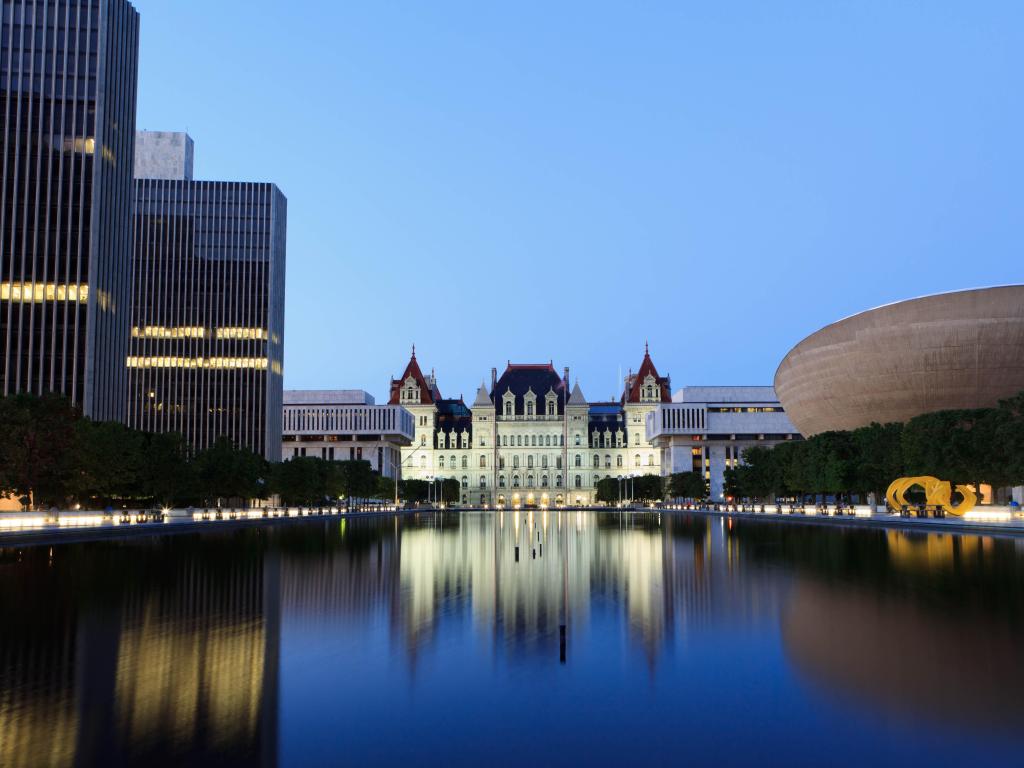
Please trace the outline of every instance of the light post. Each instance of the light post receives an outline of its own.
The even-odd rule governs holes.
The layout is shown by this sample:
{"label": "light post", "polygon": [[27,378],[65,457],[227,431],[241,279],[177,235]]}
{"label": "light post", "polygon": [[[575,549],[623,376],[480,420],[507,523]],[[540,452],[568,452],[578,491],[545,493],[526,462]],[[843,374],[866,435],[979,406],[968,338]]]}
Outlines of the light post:
{"label": "light post", "polygon": [[621,509],[622,505],[622,482],[623,478],[621,474],[617,477],[618,485],[618,505]]}

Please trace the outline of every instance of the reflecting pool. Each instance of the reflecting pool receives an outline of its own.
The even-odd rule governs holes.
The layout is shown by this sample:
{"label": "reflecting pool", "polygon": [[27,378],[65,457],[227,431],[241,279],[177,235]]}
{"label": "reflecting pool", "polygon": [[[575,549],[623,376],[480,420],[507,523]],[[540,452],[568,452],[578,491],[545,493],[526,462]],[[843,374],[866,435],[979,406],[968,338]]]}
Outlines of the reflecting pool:
{"label": "reflecting pool", "polygon": [[1024,540],[860,530],[678,515],[503,512],[367,518],[60,546],[0,549],[0,765],[553,765],[604,764],[951,765],[1024,765]]}

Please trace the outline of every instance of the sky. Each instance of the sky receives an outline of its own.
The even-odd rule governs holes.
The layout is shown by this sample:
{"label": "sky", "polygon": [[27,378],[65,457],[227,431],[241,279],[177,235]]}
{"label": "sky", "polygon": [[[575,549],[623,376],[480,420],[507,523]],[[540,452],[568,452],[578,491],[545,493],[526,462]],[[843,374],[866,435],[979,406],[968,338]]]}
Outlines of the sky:
{"label": "sky", "polygon": [[661,375],[672,374],[672,386],[771,384],[777,365],[794,344],[824,325],[876,305],[941,291],[1024,281],[1024,3],[1010,1],[600,2],[358,2],[307,0],[133,0],[141,15],[138,129],[188,131],[195,141],[195,178],[276,182],[288,199],[285,388],[363,388],[383,402],[390,377],[400,377],[414,342],[421,367],[436,369],[442,394],[472,399],[480,382],[511,360],[568,366],[590,400],[619,396],[624,373],[640,366],[646,341]]}

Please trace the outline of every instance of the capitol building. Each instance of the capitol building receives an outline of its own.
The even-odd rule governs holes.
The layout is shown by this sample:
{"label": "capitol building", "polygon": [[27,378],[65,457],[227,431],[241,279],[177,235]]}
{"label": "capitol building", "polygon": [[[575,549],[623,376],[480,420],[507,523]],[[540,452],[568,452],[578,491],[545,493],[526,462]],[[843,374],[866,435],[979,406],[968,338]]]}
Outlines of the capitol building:
{"label": "capitol building", "polygon": [[406,479],[452,478],[459,482],[461,499],[449,501],[476,506],[541,506],[594,504],[596,483],[604,478],[646,474],[661,475],[660,452],[647,438],[645,427],[648,415],[671,400],[669,376],[660,376],[646,348],[638,372],[627,375],[619,400],[588,402],[577,380],[571,387],[568,367],[560,375],[552,364],[508,364],[501,376],[492,368],[490,388],[482,382],[472,403],[442,397],[435,374],[424,376],[414,350],[400,378],[391,381],[389,405],[399,405],[413,415],[414,433],[410,445],[400,448],[400,476]]}

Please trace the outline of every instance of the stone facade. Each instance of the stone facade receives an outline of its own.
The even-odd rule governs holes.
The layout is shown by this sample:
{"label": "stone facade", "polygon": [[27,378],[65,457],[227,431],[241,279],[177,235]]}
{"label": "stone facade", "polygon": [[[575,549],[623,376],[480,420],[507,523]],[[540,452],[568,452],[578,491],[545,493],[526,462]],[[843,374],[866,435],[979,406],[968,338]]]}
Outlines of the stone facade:
{"label": "stone facade", "polygon": [[826,327],[803,340],[787,354],[775,374],[775,388],[787,413],[802,433],[808,436],[824,431],[853,429],[873,423],[902,422],[924,413],[946,409],[990,407],[1024,389],[1024,284],[954,292],[900,302],[857,314]]}
{"label": "stone facade", "polygon": [[493,368],[489,388],[482,382],[472,403],[442,397],[434,374],[423,375],[414,351],[401,377],[391,382],[389,403],[405,407],[413,416],[415,428],[412,444],[401,451],[401,477],[408,479],[452,478],[460,483],[459,503],[472,506],[528,507],[585,505],[594,503],[595,485],[602,478],[661,473],[658,450],[645,438],[646,417],[662,403],[670,402],[669,378],[659,375],[647,351],[637,373],[627,375],[620,399],[608,402],[589,402],[577,381],[571,389],[568,367],[559,375],[552,364],[508,364],[500,378]]}

